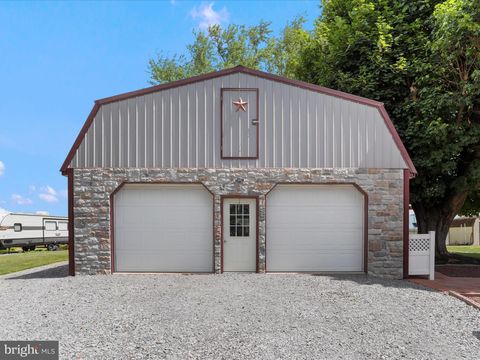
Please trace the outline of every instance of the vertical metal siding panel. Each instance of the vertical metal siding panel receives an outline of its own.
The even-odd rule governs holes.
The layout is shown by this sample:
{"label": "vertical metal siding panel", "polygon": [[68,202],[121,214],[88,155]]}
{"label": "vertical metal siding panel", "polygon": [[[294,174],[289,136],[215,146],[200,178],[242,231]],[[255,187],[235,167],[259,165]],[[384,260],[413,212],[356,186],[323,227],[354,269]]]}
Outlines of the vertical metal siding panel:
{"label": "vertical metal siding panel", "polygon": [[345,102],[343,108],[343,148],[343,162],[342,166],[345,168],[349,168],[352,167],[350,154],[351,150],[351,119],[350,117],[352,105],[355,105],[351,102]]}
{"label": "vertical metal siding panel", "polygon": [[266,132],[266,151],[267,167],[275,167],[274,160],[274,146],[275,126],[274,122],[275,120],[273,116],[274,112],[273,107],[273,97],[274,85],[271,81],[266,84],[266,104],[265,104],[267,123]]}
{"label": "vertical metal siding panel", "polygon": [[85,167],[93,167],[94,165],[94,151],[95,141],[94,143],[95,137],[95,124],[98,117],[96,117],[93,122],[92,126],[89,130],[86,135],[86,160]]}
{"label": "vertical metal siding panel", "polygon": [[198,110],[201,115],[202,122],[201,143],[201,149],[199,154],[200,162],[201,166],[205,168],[208,166],[207,157],[207,144],[208,126],[208,122],[210,118],[207,115],[207,91],[206,82],[204,81],[201,85],[201,92],[199,96],[199,110]]}
{"label": "vertical metal siding panel", "polygon": [[319,168],[323,167],[323,126],[324,128],[323,121],[323,102],[324,100],[322,96],[316,93],[316,100],[315,104],[316,110],[315,120],[316,124],[316,167]]}
{"label": "vertical metal siding panel", "polygon": [[290,87],[282,87],[282,111],[283,133],[281,141],[282,141],[282,149],[283,153],[282,156],[283,162],[282,167],[291,167],[291,158],[290,154],[291,150],[290,138],[291,128],[291,121],[289,107]]}
{"label": "vertical metal siding panel", "polygon": [[212,167],[222,167],[220,148],[218,145],[220,142],[220,105],[220,90],[222,85],[219,79],[214,79],[212,82],[212,87],[211,91],[212,97],[211,101],[212,107],[211,109],[213,118],[212,129],[212,141],[211,145],[212,151],[212,157],[211,159],[212,163]]}
{"label": "vertical metal siding panel", "polygon": [[[383,159],[385,155],[384,153],[385,149],[384,144],[384,135],[386,134],[382,134],[382,127],[384,127],[384,124],[376,120],[374,112],[377,109],[371,108],[370,113],[371,111],[371,116],[375,124],[375,164],[379,164],[379,165],[383,163]],[[377,165],[376,167],[381,167]]]}
{"label": "vertical metal siding panel", "polygon": [[261,148],[262,156],[262,162],[261,167],[269,167],[268,161],[267,140],[268,127],[269,119],[267,115],[267,100],[266,102],[268,89],[267,86],[267,82],[263,79],[259,79],[259,83],[261,84],[261,92],[259,88],[259,114],[263,120],[262,130],[259,141],[260,141],[259,147]]}
{"label": "vertical metal siding panel", "polygon": [[329,168],[333,168],[333,122],[332,99],[331,97],[325,97],[324,111],[325,123],[324,140],[325,162],[325,167]]}
{"label": "vertical metal siding panel", "polygon": [[164,137],[164,123],[165,119],[164,115],[165,107],[165,98],[166,92],[155,93],[153,99],[154,104],[155,124],[155,135],[154,139],[155,147],[155,158],[154,167],[159,168],[164,167],[164,148],[165,144]]}
{"label": "vertical metal siding panel", "polygon": [[154,112],[153,95],[149,95],[145,96],[143,115],[144,129],[144,166],[148,168],[152,168],[153,167],[155,152],[155,145],[154,143],[156,115]]}
{"label": "vertical metal siding panel", "polygon": [[263,117],[260,109],[261,101],[261,82],[259,78],[255,77],[249,77],[248,80],[247,87],[253,88],[257,88],[259,92],[258,102],[256,111],[258,108],[257,115],[257,120],[259,121],[257,127],[258,135],[257,139],[258,159],[253,161],[249,162],[247,166],[249,168],[254,168],[261,167],[262,160],[263,156],[263,150],[261,145],[262,143],[262,135],[264,131],[264,123],[265,119]]}
{"label": "vertical metal siding panel", "polygon": [[360,109],[356,106],[351,106],[349,111],[350,127],[350,166],[348,167],[357,168],[358,166],[358,134],[359,128],[358,126],[360,113]]}
{"label": "vertical metal siding panel", "polygon": [[214,87],[212,81],[208,81],[205,85],[205,95],[206,93],[205,101],[205,113],[208,120],[206,122],[206,168],[213,168],[213,158],[214,154],[213,150],[214,142],[214,135],[215,129],[214,122],[216,121],[216,117],[214,111]]}
{"label": "vertical metal siding panel", "polygon": [[181,163],[180,167],[184,168],[188,168],[189,152],[192,144],[189,141],[189,137],[191,129],[190,118],[190,111],[191,101],[188,90],[191,86],[188,87],[183,87],[179,88],[179,95],[181,100],[180,104],[181,104],[182,125],[183,126],[179,127],[181,143],[181,151],[182,151],[180,159]]}
{"label": "vertical metal siding panel", "polygon": [[373,167],[374,163],[374,136],[373,138],[374,130],[374,125],[370,117],[369,119],[369,114],[367,110],[365,113],[365,140],[366,144],[365,151],[365,161],[366,167],[370,168]]}
{"label": "vertical metal siding panel", "polygon": [[269,146],[271,153],[271,159],[272,167],[277,167],[276,160],[276,154],[277,136],[278,128],[277,123],[276,100],[276,84],[272,84],[270,95],[270,107],[269,105],[271,122],[272,126],[271,131],[271,137],[270,141],[272,146]]}
{"label": "vertical metal siding panel", "polygon": [[202,119],[199,116],[199,97],[201,89],[200,87],[201,83],[196,83],[195,85],[194,102],[194,106],[192,106],[193,112],[193,119],[195,131],[194,129],[192,136],[195,146],[191,148],[193,148],[191,156],[192,167],[199,168],[199,156],[200,146],[199,142],[200,140],[199,131],[200,123],[202,123]]}
{"label": "vertical metal siding panel", "polygon": [[135,155],[136,163],[136,167],[142,168],[147,166],[146,165],[145,151],[146,135],[145,110],[145,106],[146,96],[135,98],[135,108],[136,130],[136,146],[135,150],[136,156]]}
{"label": "vertical metal siding panel", "polygon": [[290,130],[290,137],[289,141],[290,145],[290,167],[297,167],[296,159],[299,158],[296,156],[298,145],[297,147],[295,139],[299,137],[298,136],[297,113],[294,103],[294,89],[290,87],[289,92],[288,106],[289,108]]}
{"label": "vertical metal siding panel", "polygon": [[[246,153],[250,156],[255,155],[255,151],[252,152],[255,142],[250,135],[251,134],[253,125],[251,123],[251,119],[255,118],[255,112],[256,92],[247,92],[246,94],[248,103],[247,108],[247,119],[249,120],[244,123],[246,124],[239,124],[240,131],[239,136],[239,141],[241,141],[242,148],[240,150],[246,149]],[[242,163],[248,164],[248,161],[244,162]],[[246,167],[245,165],[240,167]]]}
{"label": "vertical metal siding panel", "polygon": [[299,160],[299,167],[305,167],[307,166],[306,162],[307,158],[307,145],[308,139],[307,128],[308,124],[307,119],[306,94],[303,90],[297,89],[297,95],[299,99],[298,105],[299,107],[299,154],[298,152]]}
{"label": "vertical metal siding panel", "polygon": [[127,102],[127,114],[126,112],[127,120],[127,156],[126,167],[136,167],[136,154],[135,152],[137,144],[136,143],[136,103],[130,99]]}
{"label": "vertical metal siding panel", "polygon": [[84,165],[85,159],[85,138],[81,143],[77,151],[77,156],[76,154],[77,160],[77,168],[83,168],[86,166]]}
{"label": "vertical metal siding panel", "polygon": [[173,89],[172,104],[172,111],[173,109],[172,118],[172,167],[177,168],[181,168],[181,157],[183,153],[180,129],[183,127],[183,121],[182,117],[183,113],[183,110],[181,106],[181,100],[179,92],[179,88]]}
{"label": "vertical metal siding panel", "polygon": [[367,123],[365,107],[362,107],[359,112],[361,116],[359,123],[359,158],[358,163],[360,168],[366,168],[367,166],[366,154],[367,144]]}
{"label": "vertical metal siding panel", "polygon": [[274,167],[282,167],[283,160],[282,155],[283,141],[282,143],[283,131],[283,115],[282,108],[283,104],[282,99],[282,87],[277,84],[275,87],[273,102],[273,107],[275,123],[275,130],[274,137],[275,141],[274,152]]}
{"label": "vertical metal siding panel", "polygon": [[112,168],[111,161],[111,146],[112,142],[111,135],[111,125],[112,107],[110,103],[108,107],[107,105],[104,110],[103,123],[103,130],[102,128],[103,136],[102,142],[103,150],[103,159],[102,163],[104,168]]}
{"label": "vertical metal siding panel", "polygon": [[165,105],[164,116],[163,149],[164,168],[173,168],[172,161],[172,147],[173,131],[172,127],[173,115],[173,91],[169,90],[165,93],[165,98],[164,105]]}
{"label": "vertical metal siding panel", "polygon": [[129,143],[128,134],[129,133],[128,128],[129,123],[128,122],[128,110],[127,101],[121,101],[119,108],[119,121],[121,125],[120,128],[119,141],[121,150],[120,167],[128,167],[128,147]]}
{"label": "vertical metal siding panel", "polygon": [[173,120],[174,122],[175,135],[174,136],[175,141],[174,152],[174,166],[178,168],[185,167],[185,162],[182,160],[186,158],[185,154],[187,149],[186,142],[186,100],[184,95],[183,97],[181,93],[182,89],[177,87],[174,91],[175,97],[175,101],[174,101],[176,113]]}
{"label": "vertical metal siding panel", "polygon": [[334,165],[337,169],[342,167],[342,127],[343,126],[342,121],[343,121],[342,116],[342,101],[336,98],[334,100],[334,109],[336,121],[334,125]]}
{"label": "vertical metal siding panel", "polygon": [[317,144],[316,140],[317,128],[316,118],[317,110],[317,101],[318,97],[312,92],[308,92],[308,97],[307,104],[309,111],[309,128],[308,133],[309,139],[308,152],[309,156],[307,166],[313,168],[317,167]]}
{"label": "vertical metal siding panel", "polygon": [[111,168],[119,167],[120,149],[119,142],[120,144],[119,137],[119,131],[120,127],[119,118],[119,103],[112,103],[111,106],[111,117],[110,115],[111,123]]}

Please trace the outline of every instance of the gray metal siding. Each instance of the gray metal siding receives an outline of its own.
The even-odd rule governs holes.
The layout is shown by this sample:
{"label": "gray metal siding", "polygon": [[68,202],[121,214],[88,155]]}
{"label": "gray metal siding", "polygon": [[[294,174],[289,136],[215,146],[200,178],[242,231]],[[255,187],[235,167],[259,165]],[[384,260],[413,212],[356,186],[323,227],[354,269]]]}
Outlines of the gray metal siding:
{"label": "gray metal siding", "polygon": [[[250,75],[237,73],[108,104],[102,105],[70,165],[74,168],[116,167],[163,168],[231,168],[279,167],[294,168],[301,167],[324,168],[408,168],[378,110],[370,106]],[[222,88],[259,88],[259,160],[237,160],[221,159],[220,142],[220,90]]]}

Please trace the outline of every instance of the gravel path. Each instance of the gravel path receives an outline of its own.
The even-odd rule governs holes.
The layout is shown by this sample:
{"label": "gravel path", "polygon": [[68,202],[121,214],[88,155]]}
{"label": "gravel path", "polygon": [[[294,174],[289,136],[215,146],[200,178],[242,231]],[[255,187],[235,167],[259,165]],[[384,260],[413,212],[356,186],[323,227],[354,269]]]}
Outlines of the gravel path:
{"label": "gravel path", "polygon": [[389,281],[359,276],[273,275],[249,274],[200,275],[124,275],[66,278],[66,265],[0,280],[0,340],[60,340],[61,359],[286,359],[475,359],[480,355],[480,312],[452,297],[424,289],[402,281]]}

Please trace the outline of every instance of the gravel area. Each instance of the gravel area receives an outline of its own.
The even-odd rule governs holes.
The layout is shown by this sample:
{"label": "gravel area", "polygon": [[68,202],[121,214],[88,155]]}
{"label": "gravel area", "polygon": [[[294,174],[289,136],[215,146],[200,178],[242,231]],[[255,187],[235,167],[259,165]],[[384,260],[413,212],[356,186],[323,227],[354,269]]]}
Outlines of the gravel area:
{"label": "gravel area", "polygon": [[240,274],[206,275],[123,275],[66,278],[66,265],[27,274],[0,278],[0,340],[60,340],[61,359],[333,359],[474,359],[480,354],[480,311],[455,298],[402,281],[389,281],[358,275],[332,276]]}

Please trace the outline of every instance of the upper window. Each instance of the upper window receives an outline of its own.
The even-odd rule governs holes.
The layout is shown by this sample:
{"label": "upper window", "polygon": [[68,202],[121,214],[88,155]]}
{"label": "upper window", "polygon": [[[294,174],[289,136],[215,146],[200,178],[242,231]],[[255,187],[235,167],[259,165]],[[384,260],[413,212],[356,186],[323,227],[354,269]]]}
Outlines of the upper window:
{"label": "upper window", "polygon": [[21,232],[22,230],[22,224],[18,223],[15,223],[13,226],[15,232]]}
{"label": "upper window", "polygon": [[250,213],[249,204],[230,204],[230,236],[235,237],[246,237],[250,236],[249,231],[250,233],[250,223],[249,219],[250,217]]}
{"label": "upper window", "polygon": [[48,231],[56,231],[57,229],[57,225],[55,221],[45,221],[45,230]]}

